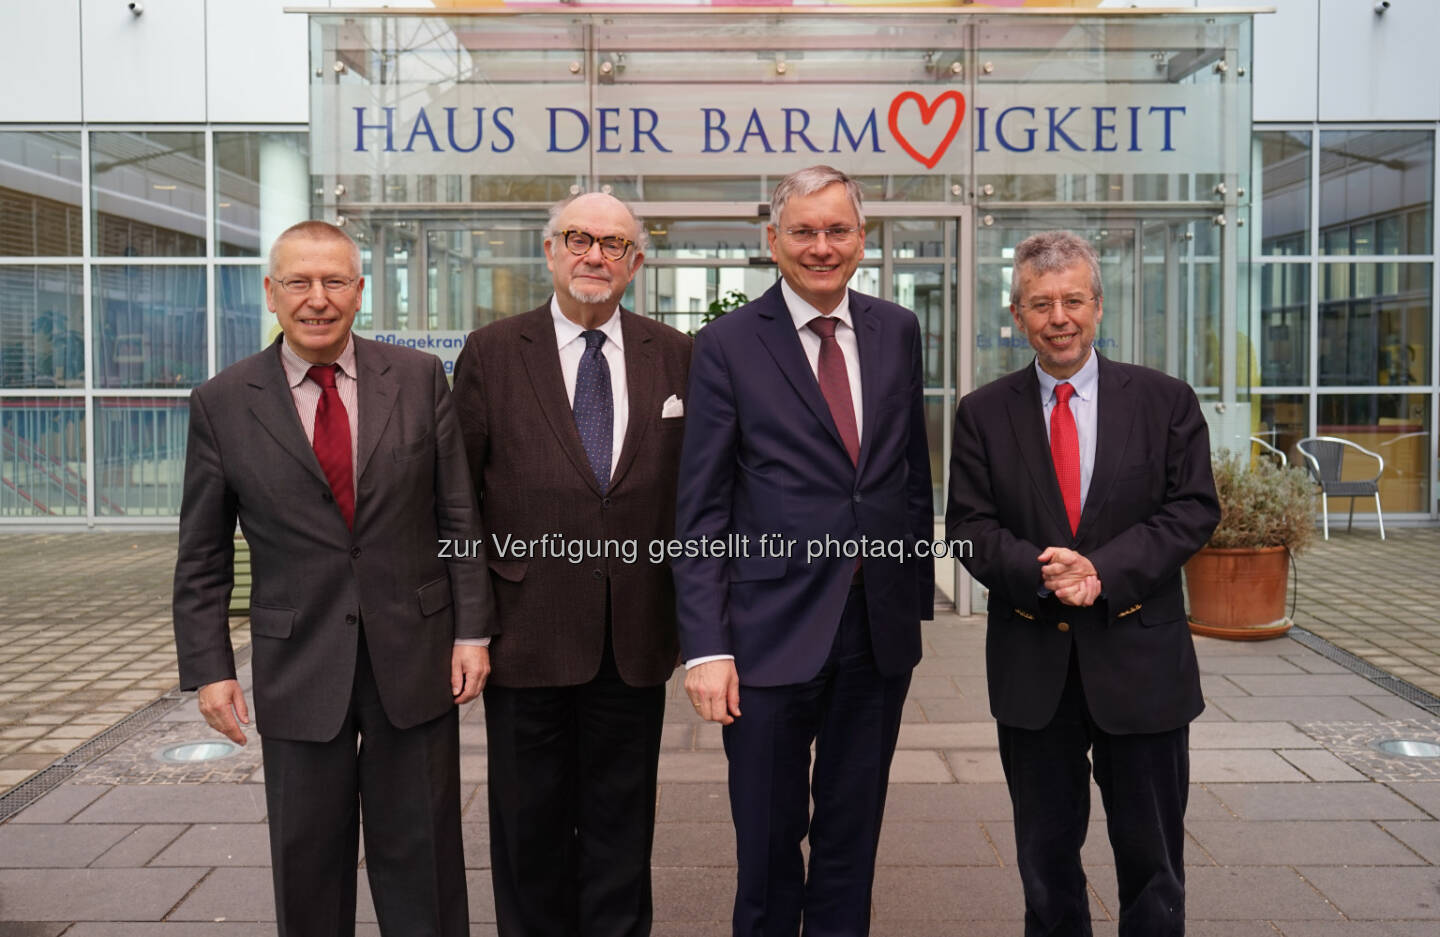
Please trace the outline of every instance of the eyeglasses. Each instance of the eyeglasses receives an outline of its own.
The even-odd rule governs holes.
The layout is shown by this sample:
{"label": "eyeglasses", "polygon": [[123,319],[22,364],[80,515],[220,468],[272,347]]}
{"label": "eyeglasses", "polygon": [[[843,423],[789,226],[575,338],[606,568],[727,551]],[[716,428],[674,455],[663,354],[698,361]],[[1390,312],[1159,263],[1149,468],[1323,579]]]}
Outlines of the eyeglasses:
{"label": "eyeglasses", "polygon": [[812,228],[804,227],[788,228],[784,230],[786,237],[798,244],[807,246],[816,243],[820,235],[824,235],[829,243],[835,245],[842,245],[847,244],[861,232],[860,228],[852,226],[833,226],[825,228]]}
{"label": "eyeglasses", "polygon": [[282,290],[288,293],[298,295],[306,294],[310,292],[314,283],[318,281],[327,293],[342,293],[353,287],[360,278],[327,277],[318,279],[303,277],[294,277],[275,280]]}
{"label": "eyeglasses", "polygon": [[1072,297],[1053,300],[1036,300],[1025,303],[1022,308],[1028,312],[1041,315],[1048,314],[1050,309],[1058,303],[1067,312],[1079,312],[1094,303],[1095,297],[1088,298]]}
{"label": "eyeglasses", "polygon": [[572,254],[579,255],[586,255],[594,244],[599,243],[601,256],[606,260],[614,262],[623,259],[634,245],[634,241],[616,236],[597,237],[584,230],[560,230],[557,235]]}

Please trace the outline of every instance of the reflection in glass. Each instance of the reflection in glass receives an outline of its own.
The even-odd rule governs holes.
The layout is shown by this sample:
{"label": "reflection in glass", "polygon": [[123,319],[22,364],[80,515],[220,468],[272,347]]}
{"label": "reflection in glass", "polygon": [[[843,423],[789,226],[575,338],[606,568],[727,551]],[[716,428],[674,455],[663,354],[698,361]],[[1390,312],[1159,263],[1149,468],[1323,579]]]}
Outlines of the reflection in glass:
{"label": "reflection in glass", "polygon": [[1431,309],[1431,264],[1342,263],[1321,265],[1320,290],[1319,383],[1325,386],[1406,385],[1428,383]]}
{"label": "reflection in glass", "polygon": [[80,138],[77,132],[0,132],[0,256],[41,257],[71,257],[80,255],[82,244]]}
{"label": "reflection in glass", "polygon": [[1320,133],[1320,253],[1334,255],[1429,254],[1434,180],[1434,145],[1432,132],[1416,130],[1383,130],[1375,131],[1328,131]]}
{"label": "reflection in glass", "polygon": [[76,398],[31,398],[0,399],[0,517],[76,516],[85,514],[85,409],[83,400]]}
{"label": "reflection in glass", "polygon": [[427,231],[427,252],[428,328],[443,330],[472,330],[507,316],[525,312],[545,302],[551,291],[551,278],[542,253],[541,221],[489,222],[483,227],[431,230]]}
{"label": "reflection in glass", "polygon": [[217,294],[216,306],[217,348],[217,368],[222,369],[262,349],[268,343],[266,339],[279,332],[278,322],[267,309],[263,284],[265,267],[248,265],[244,266],[217,266],[215,271]]}
{"label": "reflection in glass", "polygon": [[1257,152],[1255,163],[1261,168],[1258,184],[1262,197],[1259,208],[1261,229],[1261,253],[1265,255],[1293,255],[1309,253],[1310,201],[1310,133],[1299,131],[1265,131],[1254,133],[1253,137]]}
{"label": "reflection in glass", "polygon": [[1250,331],[1258,346],[1258,380],[1251,383],[1262,386],[1284,386],[1306,384],[1308,379],[1309,339],[1309,264],[1261,264],[1260,305]]}
{"label": "reflection in glass", "polygon": [[712,304],[733,293],[743,297],[747,301],[756,299],[774,284],[779,272],[774,266],[743,267],[664,265],[645,265],[640,273],[646,278],[647,314],[681,331],[694,333],[702,327],[708,317],[719,312],[718,307],[712,311]]}
{"label": "reflection in glass", "polygon": [[204,134],[191,132],[95,132],[91,134],[92,202],[95,253],[100,256],[197,257],[206,255],[206,186]]}
{"label": "reflection in glass", "polygon": [[262,256],[276,237],[291,225],[310,217],[311,193],[307,134],[284,132],[216,132],[214,136],[216,253],[221,256]]}
{"label": "reflection in glass", "polygon": [[765,224],[762,219],[726,218],[694,220],[665,217],[651,217],[643,219],[651,247],[647,256],[651,258],[704,259],[742,259],[750,257],[769,258]]}
{"label": "reflection in glass", "polygon": [[[1430,419],[1428,394],[1379,394],[1323,395],[1318,397],[1317,434],[1344,438],[1380,455],[1385,463],[1380,483],[1381,506],[1385,512],[1415,512],[1432,510],[1433,500],[1429,495],[1431,468],[1435,463],[1436,448],[1427,429]],[[1345,477],[1374,477],[1374,460],[1358,458],[1353,463],[1347,456]],[[1356,513],[1373,513],[1373,499],[1368,506],[1365,498],[1356,498]],[[1348,511],[1348,499],[1341,499],[1332,505]]]}
{"label": "reflection in glass", "polygon": [[914,311],[919,321],[921,335],[924,382],[927,387],[943,387],[945,383],[945,346],[948,294],[944,287],[944,267],[940,265],[913,266],[909,265],[895,268],[893,286],[894,302]]}
{"label": "reflection in glass", "polygon": [[192,387],[206,379],[206,280],[203,266],[98,266],[94,268],[95,362],[96,386],[110,388]]}
{"label": "reflection in glass", "polygon": [[1302,394],[1282,395],[1266,395],[1254,397],[1251,434],[1284,453],[1290,464],[1299,464],[1300,456],[1294,449],[1295,443],[1309,434],[1308,396]]}
{"label": "reflection in glass", "polygon": [[98,397],[95,401],[95,430],[96,514],[103,516],[162,516],[178,514],[181,500],[189,412],[188,401],[182,398],[143,399]]}
{"label": "reflection in glass", "polygon": [[0,266],[0,388],[79,387],[84,384],[83,278],[80,266]]}

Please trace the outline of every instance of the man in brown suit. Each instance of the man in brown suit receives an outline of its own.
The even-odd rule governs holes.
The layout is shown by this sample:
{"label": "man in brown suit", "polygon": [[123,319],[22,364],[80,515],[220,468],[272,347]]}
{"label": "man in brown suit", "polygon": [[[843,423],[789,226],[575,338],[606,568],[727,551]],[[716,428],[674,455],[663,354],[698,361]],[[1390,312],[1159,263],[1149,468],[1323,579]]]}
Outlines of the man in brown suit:
{"label": "man in brown suit", "polygon": [[596,192],[557,204],[545,229],[544,250],[555,288],[550,303],[472,332],[456,364],[454,391],[471,470],[478,491],[501,632],[491,643],[492,674],[485,690],[492,869],[498,930],[502,937],[637,937],[651,931],[650,859],[665,684],[678,660],[674,591],[669,566],[651,559],[651,544],[672,537],[690,341],[683,333],[620,308],[619,299],[643,261],[644,233],[628,206]]}

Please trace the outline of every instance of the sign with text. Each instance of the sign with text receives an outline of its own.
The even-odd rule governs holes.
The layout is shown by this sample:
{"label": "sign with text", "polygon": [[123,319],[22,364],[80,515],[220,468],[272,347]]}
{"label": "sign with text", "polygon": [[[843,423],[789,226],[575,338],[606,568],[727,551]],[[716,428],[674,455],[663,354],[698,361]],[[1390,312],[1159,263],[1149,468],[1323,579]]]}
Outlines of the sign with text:
{"label": "sign with text", "polygon": [[1223,172],[1232,169],[1243,142],[1222,115],[1236,113],[1233,82],[1186,84],[984,84],[969,97],[959,88],[886,84],[822,85],[774,84],[651,85],[554,83],[331,85],[315,90],[311,164],[316,174],[689,175],[776,174],[824,161],[854,174],[1133,172]]}

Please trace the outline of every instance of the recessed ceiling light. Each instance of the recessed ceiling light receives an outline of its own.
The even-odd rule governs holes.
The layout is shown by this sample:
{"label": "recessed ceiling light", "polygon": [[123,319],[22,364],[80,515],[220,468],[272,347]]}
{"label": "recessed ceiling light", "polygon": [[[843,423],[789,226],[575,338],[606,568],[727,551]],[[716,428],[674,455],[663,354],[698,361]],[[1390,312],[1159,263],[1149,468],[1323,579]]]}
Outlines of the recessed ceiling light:
{"label": "recessed ceiling light", "polygon": [[152,188],[163,191],[172,191],[177,189],[176,184],[153,184]]}

